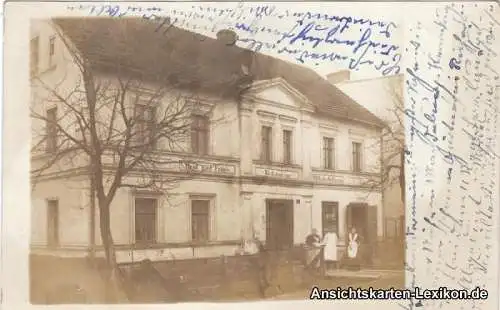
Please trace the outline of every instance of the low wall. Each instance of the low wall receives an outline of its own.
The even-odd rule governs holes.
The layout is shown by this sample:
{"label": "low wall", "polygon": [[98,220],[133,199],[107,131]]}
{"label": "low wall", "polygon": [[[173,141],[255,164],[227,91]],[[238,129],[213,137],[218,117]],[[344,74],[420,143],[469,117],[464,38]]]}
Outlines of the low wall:
{"label": "low wall", "polygon": [[[239,298],[254,298],[260,296],[259,285],[260,268],[257,255],[240,255],[236,256],[196,259],[161,261],[147,261],[131,264],[119,264],[130,280],[137,288],[137,302],[149,302],[144,299],[158,300],[159,296],[145,296],[160,286],[164,286],[164,292],[157,292],[162,296],[168,295],[171,301],[219,300]],[[301,249],[294,249],[289,251],[277,252],[269,252],[266,266],[268,271],[267,275],[272,287],[279,287],[288,290],[301,286],[302,276],[302,254]]]}

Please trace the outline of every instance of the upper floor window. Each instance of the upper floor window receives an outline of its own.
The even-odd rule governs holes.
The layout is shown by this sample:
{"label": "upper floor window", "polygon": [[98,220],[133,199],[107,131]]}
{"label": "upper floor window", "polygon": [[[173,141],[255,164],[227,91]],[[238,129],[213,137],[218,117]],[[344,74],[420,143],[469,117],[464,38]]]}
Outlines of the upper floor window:
{"label": "upper floor window", "polygon": [[283,162],[286,164],[290,164],[292,161],[292,131],[290,130],[283,130]]}
{"label": "upper floor window", "polygon": [[193,153],[200,155],[204,155],[208,154],[209,136],[209,119],[207,116],[199,115],[194,115],[192,120],[191,129],[191,148]]}
{"label": "upper floor window", "polygon": [[39,36],[32,38],[30,42],[30,73],[31,77],[33,77],[38,74],[39,66]]}
{"label": "upper floor window", "polygon": [[272,128],[269,126],[262,126],[261,131],[261,160],[265,161],[266,162],[271,162],[272,158]]}
{"label": "upper floor window", "polygon": [[323,168],[328,169],[334,169],[334,139],[332,138],[327,137],[323,137]]}
{"label": "upper floor window", "polygon": [[55,36],[51,36],[49,39],[49,66],[51,67],[55,64],[54,60],[55,50],[55,44],[56,38]]}
{"label": "upper floor window", "polygon": [[46,118],[46,148],[47,152],[55,152],[57,149],[57,142],[58,144],[57,137],[58,132],[57,123],[57,108],[55,107],[48,110],[47,109]]}
{"label": "upper floor window", "polygon": [[353,165],[352,165],[354,173],[355,172],[360,172],[362,168],[362,162],[361,158],[362,154],[362,144],[358,142],[353,142],[352,145],[352,161]]}
{"label": "upper floor window", "polygon": [[155,148],[156,146],[155,128],[156,114],[156,107],[144,104],[136,104],[135,109],[135,130],[134,137],[138,145],[142,145],[149,148]]}

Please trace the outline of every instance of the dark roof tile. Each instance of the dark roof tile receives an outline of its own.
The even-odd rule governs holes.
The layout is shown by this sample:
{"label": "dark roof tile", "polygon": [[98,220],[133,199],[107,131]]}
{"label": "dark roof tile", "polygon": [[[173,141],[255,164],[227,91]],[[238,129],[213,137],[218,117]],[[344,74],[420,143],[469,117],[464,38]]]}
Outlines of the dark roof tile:
{"label": "dark roof tile", "polygon": [[167,29],[165,25],[159,31],[155,31],[161,22],[137,18],[58,18],[53,20],[89,62],[101,70],[109,70],[113,72],[139,72],[144,75],[162,78],[167,81],[174,81],[188,85],[196,85],[202,90],[215,93],[221,96],[232,96],[238,94],[240,86],[245,79],[241,64],[247,65],[252,80],[266,80],[281,77],[305,96],[315,105],[318,111],[338,118],[354,120],[382,127],[382,121],[311,69],[236,46],[228,46],[215,39],[172,26]]}

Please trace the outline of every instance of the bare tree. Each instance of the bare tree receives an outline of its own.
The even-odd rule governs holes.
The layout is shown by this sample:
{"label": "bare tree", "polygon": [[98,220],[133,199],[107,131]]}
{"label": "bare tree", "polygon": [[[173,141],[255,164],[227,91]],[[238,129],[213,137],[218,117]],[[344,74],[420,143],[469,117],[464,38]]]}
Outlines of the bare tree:
{"label": "bare tree", "polygon": [[[107,264],[110,270],[110,280],[116,289],[120,282],[113,237],[110,226],[110,207],[118,190],[125,187],[144,188],[162,191],[169,190],[173,184],[191,177],[200,172],[196,162],[163,156],[162,151],[184,151],[193,123],[193,114],[206,116],[212,112],[210,107],[206,107],[197,95],[182,91],[178,84],[171,80],[167,83],[150,79],[146,80],[139,75],[131,74],[124,68],[118,68],[116,74],[103,75],[86,59],[65,35],[61,29],[54,25],[59,38],[70,55],[70,62],[76,66],[78,72],[76,80],[72,82],[69,74],[65,74],[56,82],[34,77],[32,85],[37,95],[31,108],[31,115],[34,124],[39,124],[33,134],[40,134],[45,123],[45,132],[37,138],[33,136],[32,154],[45,154],[32,167],[32,185],[36,185],[38,179],[51,169],[88,168],[90,183],[91,199],[96,202],[99,213],[99,226]],[[57,107],[57,114],[47,114],[43,107],[42,101]]]}

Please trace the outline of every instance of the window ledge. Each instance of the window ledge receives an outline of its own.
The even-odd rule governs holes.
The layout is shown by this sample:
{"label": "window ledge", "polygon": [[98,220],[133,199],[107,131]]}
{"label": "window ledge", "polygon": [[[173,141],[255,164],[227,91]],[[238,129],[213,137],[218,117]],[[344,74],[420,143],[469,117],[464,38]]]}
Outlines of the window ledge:
{"label": "window ledge", "polygon": [[332,169],[328,169],[316,167],[312,167],[311,170],[315,172],[326,172],[344,174],[356,175],[365,176],[377,176],[381,174],[378,172],[355,171],[350,170]]}
{"label": "window ledge", "polygon": [[223,246],[229,246],[242,244],[240,240],[230,240],[228,241],[219,241],[197,242],[191,242],[169,243],[163,243],[141,244],[127,244],[115,245],[117,250],[121,249],[144,250],[153,249],[159,250],[167,248],[198,248],[202,247]]}
{"label": "window ledge", "polygon": [[253,164],[255,164],[265,166],[280,167],[297,168],[301,168],[301,165],[296,164],[292,163],[274,162],[269,162],[261,160],[253,160]]}

